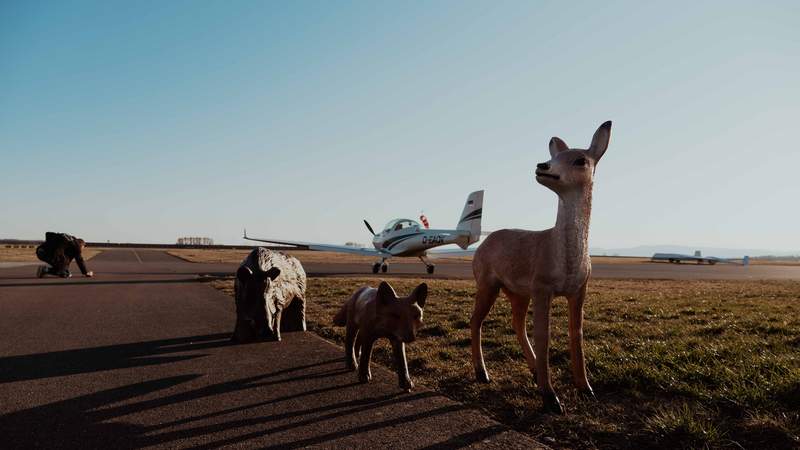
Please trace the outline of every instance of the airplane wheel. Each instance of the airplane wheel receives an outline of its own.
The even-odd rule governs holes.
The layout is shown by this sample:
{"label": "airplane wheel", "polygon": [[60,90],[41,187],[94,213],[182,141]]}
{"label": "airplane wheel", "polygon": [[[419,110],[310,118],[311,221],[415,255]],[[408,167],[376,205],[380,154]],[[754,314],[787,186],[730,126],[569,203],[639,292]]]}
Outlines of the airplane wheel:
{"label": "airplane wheel", "polygon": [[372,268],[372,272],[375,274],[377,274],[381,266],[381,264],[379,263],[375,263]]}
{"label": "airplane wheel", "polygon": [[386,273],[388,270],[388,265],[386,264],[382,264],[380,268],[381,270],[381,272]]}
{"label": "airplane wheel", "polygon": [[427,273],[429,274],[433,274],[434,272],[435,266],[433,265],[429,265],[431,266],[427,266]]}

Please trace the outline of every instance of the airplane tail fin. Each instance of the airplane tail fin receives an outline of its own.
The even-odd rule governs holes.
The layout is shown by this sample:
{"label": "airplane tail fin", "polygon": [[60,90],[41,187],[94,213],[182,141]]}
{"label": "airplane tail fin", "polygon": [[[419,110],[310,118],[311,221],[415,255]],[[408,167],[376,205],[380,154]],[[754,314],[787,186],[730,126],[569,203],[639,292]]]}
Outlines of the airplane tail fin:
{"label": "airplane tail fin", "polygon": [[469,231],[469,239],[462,245],[458,245],[465,249],[471,244],[478,241],[481,235],[481,228],[482,208],[484,192],[485,191],[481,190],[470,193],[468,197],[456,228],[458,230]]}

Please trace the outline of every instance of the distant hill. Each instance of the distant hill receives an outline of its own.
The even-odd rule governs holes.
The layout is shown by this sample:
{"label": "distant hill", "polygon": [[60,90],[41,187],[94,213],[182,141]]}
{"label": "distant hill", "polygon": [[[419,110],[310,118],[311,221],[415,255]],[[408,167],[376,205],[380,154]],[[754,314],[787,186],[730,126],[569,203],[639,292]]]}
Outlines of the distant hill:
{"label": "distant hill", "polygon": [[764,249],[741,249],[710,247],[694,247],[674,245],[648,245],[626,248],[590,248],[590,254],[599,256],[603,255],[614,256],[634,256],[649,257],[656,253],[666,253],[693,254],[696,250],[700,250],[704,256],[714,256],[724,258],[740,258],[746,255],[751,257],[766,256],[793,256],[800,255],[800,250],[796,251],[779,251]]}

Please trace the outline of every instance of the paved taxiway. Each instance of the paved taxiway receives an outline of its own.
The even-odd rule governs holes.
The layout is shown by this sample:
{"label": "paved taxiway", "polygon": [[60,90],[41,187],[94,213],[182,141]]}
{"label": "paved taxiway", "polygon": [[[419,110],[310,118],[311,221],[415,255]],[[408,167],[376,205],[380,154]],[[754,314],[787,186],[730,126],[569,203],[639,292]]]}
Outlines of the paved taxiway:
{"label": "paved taxiway", "polygon": [[409,394],[400,394],[393,372],[373,366],[374,381],[368,385],[357,385],[355,373],[344,371],[342,349],[310,333],[285,333],[283,343],[263,342],[247,345],[231,345],[228,338],[235,322],[232,299],[198,280],[198,274],[230,274],[236,265],[187,263],[157,250],[107,250],[89,261],[88,266],[98,274],[95,278],[37,279],[32,266],[0,269],[0,434],[3,448],[209,448],[224,447],[295,448],[313,446],[348,448],[455,448],[469,445],[500,448],[534,448],[538,443],[491,420],[479,411],[419,387]]}

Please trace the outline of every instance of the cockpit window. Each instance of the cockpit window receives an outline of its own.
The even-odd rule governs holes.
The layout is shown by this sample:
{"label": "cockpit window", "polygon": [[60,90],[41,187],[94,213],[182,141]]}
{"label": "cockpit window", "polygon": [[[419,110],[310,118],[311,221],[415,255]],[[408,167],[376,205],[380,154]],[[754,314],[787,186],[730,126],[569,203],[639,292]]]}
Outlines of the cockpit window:
{"label": "cockpit window", "polygon": [[419,227],[418,223],[412,220],[408,219],[397,219],[388,223],[384,228],[384,232],[390,232],[402,230],[415,227]]}

